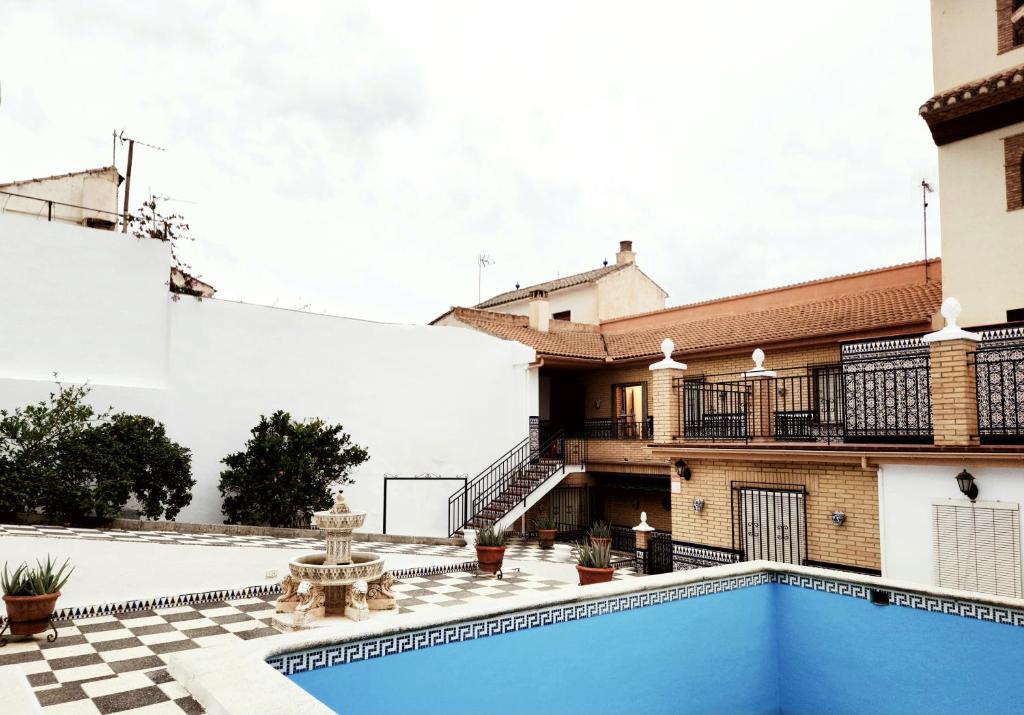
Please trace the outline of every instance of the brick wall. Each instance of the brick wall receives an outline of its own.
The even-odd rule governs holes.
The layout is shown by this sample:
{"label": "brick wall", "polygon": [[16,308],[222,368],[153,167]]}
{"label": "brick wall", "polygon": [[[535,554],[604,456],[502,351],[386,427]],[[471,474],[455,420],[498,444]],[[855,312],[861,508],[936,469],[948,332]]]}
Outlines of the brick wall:
{"label": "brick wall", "polygon": [[1015,34],[1015,29],[1011,19],[1014,11],[1014,0],[996,0],[997,36],[997,49],[999,54],[1005,53],[1014,49],[1020,45],[1019,38],[1019,34]]}
{"label": "brick wall", "polygon": [[[877,471],[844,465],[805,463],[771,463],[705,460],[687,460],[692,472],[692,480],[682,482],[681,493],[672,494],[672,531],[674,539],[731,548],[733,544],[732,482],[803,485],[806,489],[806,523],[808,556],[809,560],[880,569]],[[842,527],[835,527],[831,521],[832,511],[844,511],[847,519]],[[692,503],[695,497],[705,498],[705,505],[700,515],[693,510]]]}
{"label": "brick wall", "polygon": [[1005,172],[1007,211],[1024,209],[1024,133],[1004,138]]}
{"label": "brick wall", "polygon": [[960,339],[935,342],[930,345],[931,364],[932,421],[935,445],[954,445],[965,446],[978,444],[978,428],[975,367],[968,354],[978,346],[974,341]]}
{"label": "brick wall", "polygon": [[659,530],[668,531],[672,529],[672,516],[671,509],[665,509],[665,498],[669,493],[616,489],[607,489],[602,491],[604,518],[608,523],[632,527],[640,523],[641,512],[646,512],[649,524]]}

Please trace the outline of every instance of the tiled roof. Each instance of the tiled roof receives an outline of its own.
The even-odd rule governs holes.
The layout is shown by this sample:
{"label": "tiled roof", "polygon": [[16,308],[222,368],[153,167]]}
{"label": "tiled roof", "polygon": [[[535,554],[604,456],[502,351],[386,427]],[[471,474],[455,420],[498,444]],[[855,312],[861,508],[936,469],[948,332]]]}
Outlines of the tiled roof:
{"label": "tiled roof", "polygon": [[1024,65],[1020,65],[991,76],[952,88],[934,96],[919,108],[919,113],[928,119],[930,114],[972,111],[976,105],[1000,100],[1002,95],[1018,95],[1024,87]]}
{"label": "tiled roof", "polygon": [[602,337],[596,327],[575,323],[567,323],[564,330],[558,325],[564,321],[551,321],[549,332],[541,332],[528,327],[528,317],[468,308],[454,308],[452,312],[453,317],[470,326],[500,338],[517,341],[532,347],[540,354],[567,357],[603,359],[607,356]]}
{"label": "tiled roof", "polygon": [[123,181],[123,178],[114,166],[107,166],[62,174],[47,176],[15,181],[0,183],[0,188],[14,186],[24,184],[72,177],[77,176],[108,172],[118,172],[119,184]]}
{"label": "tiled roof", "polygon": [[496,295],[476,305],[476,308],[484,309],[528,298],[531,292],[537,290],[542,290],[550,292],[591,282],[624,268],[629,264],[610,265],[600,268],[575,274]]}
{"label": "tiled roof", "polygon": [[600,360],[621,360],[660,355],[660,342],[666,337],[671,337],[682,353],[777,343],[816,337],[820,338],[917,325],[925,329],[942,300],[941,282],[930,282],[886,287],[736,315],[728,315],[678,322],[626,333],[602,334],[578,328],[560,329],[554,321],[550,332],[542,332],[531,329],[525,316],[513,316],[490,311],[456,308],[454,316],[468,325],[496,336],[530,345],[540,354]]}

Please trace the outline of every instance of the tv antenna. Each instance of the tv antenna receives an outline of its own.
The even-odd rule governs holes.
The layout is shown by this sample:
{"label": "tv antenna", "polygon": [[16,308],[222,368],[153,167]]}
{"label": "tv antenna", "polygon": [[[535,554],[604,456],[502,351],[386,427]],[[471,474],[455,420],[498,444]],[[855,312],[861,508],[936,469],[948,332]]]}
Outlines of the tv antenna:
{"label": "tv antenna", "polygon": [[485,254],[478,255],[478,305],[482,300],[482,273],[484,268],[493,264],[494,262],[489,255]]}
{"label": "tv antenna", "polygon": [[928,249],[927,220],[927,210],[929,205],[928,200],[928,193],[933,193],[935,189],[923,178],[921,182],[922,196],[923,228],[924,254],[924,261],[925,281],[929,282]]}
{"label": "tv antenna", "polygon": [[114,140],[113,144],[114,146],[113,157],[116,166],[116,149],[118,140],[122,145],[128,141],[128,153],[125,180],[125,192],[123,212],[123,233],[127,233],[129,212],[129,199],[133,160],[133,152],[135,144],[159,151],[165,151],[164,148],[125,136],[123,128],[119,134],[116,130],[113,132]]}

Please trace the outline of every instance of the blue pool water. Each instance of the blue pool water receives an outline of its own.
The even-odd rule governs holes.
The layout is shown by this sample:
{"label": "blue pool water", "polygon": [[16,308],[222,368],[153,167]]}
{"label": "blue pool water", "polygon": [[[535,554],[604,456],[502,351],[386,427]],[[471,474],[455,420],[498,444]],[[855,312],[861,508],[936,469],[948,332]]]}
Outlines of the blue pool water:
{"label": "blue pool water", "polygon": [[513,714],[681,713],[910,714],[1024,713],[1020,684],[1024,669],[1024,628],[895,606],[876,606],[866,600],[773,583],[732,591],[296,673],[289,678],[338,713]]}

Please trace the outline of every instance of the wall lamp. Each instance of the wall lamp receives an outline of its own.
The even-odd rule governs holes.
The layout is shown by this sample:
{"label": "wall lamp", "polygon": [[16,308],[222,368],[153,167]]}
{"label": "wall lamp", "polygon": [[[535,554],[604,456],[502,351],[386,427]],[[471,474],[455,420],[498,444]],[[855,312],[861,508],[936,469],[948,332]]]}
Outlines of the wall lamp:
{"label": "wall lamp", "polygon": [[973,504],[979,495],[979,490],[972,475],[964,468],[955,478],[959,489]]}
{"label": "wall lamp", "polygon": [[688,482],[691,478],[692,474],[691,469],[687,466],[686,462],[679,458],[674,464],[677,475]]}
{"label": "wall lamp", "polygon": [[700,497],[696,497],[693,502],[693,508],[695,512],[699,514],[703,509],[705,505],[705,499]]}

